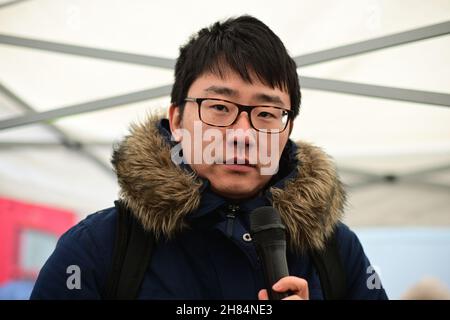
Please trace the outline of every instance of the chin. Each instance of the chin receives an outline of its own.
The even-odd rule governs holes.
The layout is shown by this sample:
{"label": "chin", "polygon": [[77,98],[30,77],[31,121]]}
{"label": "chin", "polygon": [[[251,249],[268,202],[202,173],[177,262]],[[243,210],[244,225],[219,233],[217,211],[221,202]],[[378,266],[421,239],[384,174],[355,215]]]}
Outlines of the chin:
{"label": "chin", "polygon": [[263,188],[270,178],[269,176],[260,176],[257,169],[249,170],[242,172],[238,172],[228,169],[221,165],[213,165],[211,166],[195,166],[195,169],[199,175],[209,180],[212,190],[217,194],[226,198],[233,199],[244,199],[253,197]]}
{"label": "chin", "polygon": [[227,198],[234,199],[242,199],[249,198],[257,194],[260,188],[259,185],[250,182],[245,179],[240,179],[235,177],[232,181],[223,181],[223,180],[218,183],[211,182],[211,185],[214,192]]}

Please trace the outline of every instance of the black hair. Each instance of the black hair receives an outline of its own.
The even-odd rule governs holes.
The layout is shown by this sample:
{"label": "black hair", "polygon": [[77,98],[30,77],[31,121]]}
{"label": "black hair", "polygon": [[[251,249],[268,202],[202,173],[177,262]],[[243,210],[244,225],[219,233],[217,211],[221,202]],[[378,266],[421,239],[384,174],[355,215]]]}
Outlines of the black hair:
{"label": "black hair", "polygon": [[243,80],[252,83],[251,75],[253,74],[263,83],[273,88],[277,87],[289,94],[294,117],[298,116],[301,100],[301,96],[296,63],[289,55],[281,40],[269,27],[259,20],[249,15],[245,15],[228,19],[223,22],[216,22],[210,27],[201,29],[197,34],[193,35],[185,45],[180,48],[180,53],[175,66],[175,79],[171,94],[171,103],[180,107],[182,115],[188,90],[197,77],[207,72],[216,73],[222,77],[228,68],[240,75]]}

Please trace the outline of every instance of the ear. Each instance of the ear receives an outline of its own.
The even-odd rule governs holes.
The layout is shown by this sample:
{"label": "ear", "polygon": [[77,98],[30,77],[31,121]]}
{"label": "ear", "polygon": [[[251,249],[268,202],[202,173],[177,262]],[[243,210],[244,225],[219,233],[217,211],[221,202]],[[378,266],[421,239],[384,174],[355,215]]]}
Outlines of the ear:
{"label": "ear", "polygon": [[175,105],[172,104],[169,108],[169,119],[170,129],[176,141],[181,141],[181,135],[177,135],[178,129],[182,129],[182,119],[180,110],[179,106]]}

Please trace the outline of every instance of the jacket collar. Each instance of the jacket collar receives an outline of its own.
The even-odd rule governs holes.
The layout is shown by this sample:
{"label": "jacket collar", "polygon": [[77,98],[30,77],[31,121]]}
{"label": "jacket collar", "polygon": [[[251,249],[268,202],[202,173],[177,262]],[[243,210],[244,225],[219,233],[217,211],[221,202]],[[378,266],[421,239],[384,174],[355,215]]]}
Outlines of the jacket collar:
{"label": "jacket collar", "polygon": [[[170,133],[162,127],[161,118],[151,117],[143,123],[131,125],[130,134],[114,148],[112,162],[120,187],[120,197],[133,212],[145,229],[152,231],[156,237],[162,236],[170,238],[188,226],[188,217],[205,205],[204,191],[208,186],[208,181],[200,178],[186,165],[178,166],[171,161],[171,150]],[[284,152],[284,157],[294,168],[286,173],[274,178],[267,192],[273,206],[278,209],[287,230],[291,248],[300,251],[311,249],[321,249],[337,224],[342,217],[346,196],[331,158],[319,148],[304,142],[297,142],[295,146]],[[212,198],[205,204],[214,207],[214,194],[209,194]]]}

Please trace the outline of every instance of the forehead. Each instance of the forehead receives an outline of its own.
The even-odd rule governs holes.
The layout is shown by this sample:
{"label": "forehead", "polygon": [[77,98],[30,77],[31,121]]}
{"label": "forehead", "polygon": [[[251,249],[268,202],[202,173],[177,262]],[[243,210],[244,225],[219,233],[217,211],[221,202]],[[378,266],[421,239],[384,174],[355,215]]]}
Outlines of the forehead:
{"label": "forehead", "polygon": [[210,72],[202,74],[193,82],[188,92],[188,96],[203,97],[223,97],[244,104],[249,104],[262,102],[279,104],[290,108],[290,97],[287,91],[276,87],[274,88],[262,82],[255,76],[250,77],[252,81],[251,83],[243,79],[234,71],[229,70],[221,75],[212,73]]}

